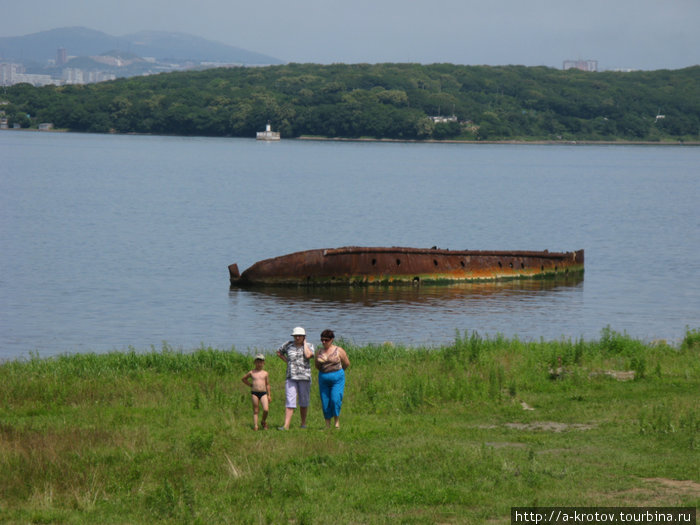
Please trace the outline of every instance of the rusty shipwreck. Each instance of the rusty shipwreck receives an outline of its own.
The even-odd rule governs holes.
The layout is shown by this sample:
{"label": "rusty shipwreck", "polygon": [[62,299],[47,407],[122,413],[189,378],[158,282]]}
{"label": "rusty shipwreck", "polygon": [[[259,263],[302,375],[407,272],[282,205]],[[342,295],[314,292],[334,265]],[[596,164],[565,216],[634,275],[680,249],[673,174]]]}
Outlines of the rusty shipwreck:
{"label": "rusty shipwreck", "polygon": [[298,286],[331,285],[445,284],[464,282],[471,282],[560,277],[584,274],[584,249],[573,252],[526,251],[493,251],[430,249],[399,247],[342,247],[331,249],[318,249],[302,251],[259,261],[241,273],[236,263],[229,266],[230,281],[232,286],[266,285],[294,285]]}

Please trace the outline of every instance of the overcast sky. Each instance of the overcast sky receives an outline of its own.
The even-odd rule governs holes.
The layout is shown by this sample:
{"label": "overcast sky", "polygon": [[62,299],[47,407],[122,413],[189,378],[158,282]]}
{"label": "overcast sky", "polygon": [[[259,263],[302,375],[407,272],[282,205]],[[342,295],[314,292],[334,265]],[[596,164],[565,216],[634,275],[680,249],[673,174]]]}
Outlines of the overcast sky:
{"label": "overcast sky", "polygon": [[543,65],[560,68],[566,59],[598,60],[599,69],[673,69],[700,64],[700,0],[262,0],[0,0],[1,25],[0,36],[18,36],[60,27],[83,26],[119,36],[142,30],[158,30],[184,32],[275,57],[287,62],[344,63],[406,62],[504,65],[508,64]]}

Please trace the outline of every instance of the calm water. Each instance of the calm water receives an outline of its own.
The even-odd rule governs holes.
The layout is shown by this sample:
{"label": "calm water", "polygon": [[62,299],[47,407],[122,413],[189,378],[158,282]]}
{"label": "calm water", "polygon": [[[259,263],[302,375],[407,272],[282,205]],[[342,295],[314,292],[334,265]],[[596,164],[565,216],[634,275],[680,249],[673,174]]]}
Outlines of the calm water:
{"label": "calm water", "polygon": [[[204,345],[243,351],[275,349],[297,324],[305,326],[316,344],[321,329],[332,327],[339,336],[361,343],[386,341],[435,345],[452,341],[456,330],[529,338],[598,338],[604,326],[641,338],[679,340],[687,327],[700,328],[700,147],[385,144],[284,141],[273,145],[252,140],[33,133],[0,131],[0,359],[77,352],[160,348],[163,342],[185,351]],[[578,282],[517,283],[439,288],[268,290],[229,290],[227,265],[236,261],[242,271],[257,260],[299,250],[349,245],[384,245],[462,249],[586,250],[586,277]]]}

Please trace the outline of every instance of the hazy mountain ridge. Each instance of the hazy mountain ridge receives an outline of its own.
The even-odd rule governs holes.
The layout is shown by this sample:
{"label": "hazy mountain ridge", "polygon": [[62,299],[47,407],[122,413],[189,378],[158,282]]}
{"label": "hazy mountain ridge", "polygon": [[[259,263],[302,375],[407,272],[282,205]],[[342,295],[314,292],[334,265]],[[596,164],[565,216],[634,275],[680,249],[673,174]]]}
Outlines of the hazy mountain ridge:
{"label": "hazy mountain ridge", "polygon": [[282,64],[281,60],[266,55],[187,34],[161,31],[144,31],[118,37],[99,31],[83,27],[69,27],[54,29],[22,36],[10,37],[0,37],[0,59],[43,63],[56,58],[57,48],[65,48],[68,56],[95,56],[117,50],[159,60],[185,60],[260,65]]}

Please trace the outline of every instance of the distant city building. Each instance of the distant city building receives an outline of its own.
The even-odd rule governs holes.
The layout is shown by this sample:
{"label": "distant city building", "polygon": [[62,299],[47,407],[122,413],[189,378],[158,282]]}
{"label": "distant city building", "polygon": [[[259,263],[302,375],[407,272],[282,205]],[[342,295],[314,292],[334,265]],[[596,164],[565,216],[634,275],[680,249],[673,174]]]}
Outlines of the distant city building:
{"label": "distant city building", "polygon": [[87,73],[87,82],[90,83],[101,82],[110,80],[114,80],[118,77],[114,74],[101,71],[92,71]]}
{"label": "distant city building", "polygon": [[37,87],[54,84],[60,83],[50,75],[20,73],[19,73],[12,76],[11,81],[8,85],[23,83],[31,84]]}
{"label": "distant city building", "polygon": [[28,83],[38,87],[48,85],[59,85],[82,84],[114,80],[118,77],[113,73],[104,71],[92,71],[75,68],[64,68],[61,73],[61,78],[57,78],[46,74],[27,74],[23,65],[18,63],[2,62],[0,65],[0,86],[10,86],[21,83]]}
{"label": "distant city building", "polygon": [[6,63],[0,63],[0,85],[7,86],[22,83],[28,83],[37,86],[42,86],[50,84],[57,84],[58,82],[49,75],[33,74],[26,74],[23,64],[4,62]]}
{"label": "distant city building", "polygon": [[578,69],[583,71],[594,72],[598,70],[598,60],[565,60],[563,63],[563,70],[574,69]]}
{"label": "distant city building", "polygon": [[14,84],[13,80],[14,76],[25,71],[22,65],[14,63],[5,62],[0,64],[0,85],[9,86]]}
{"label": "distant city building", "polygon": [[66,84],[84,84],[84,74],[83,70],[74,68],[64,68],[62,71],[62,75],[61,80]]}
{"label": "distant city building", "polygon": [[28,83],[37,87],[49,85],[77,85],[108,81],[114,80],[121,77],[128,77],[155,74],[166,72],[218,67],[237,67],[243,64],[236,64],[208,61],[204,62],[175,60],[161,61],[153,57],[139,58],[129,54],[126,58],[118,56],[102,55],[77,58],[88,58],[94,63],[84,68],[66,67],[72,57],[67,55],[67,49],[63,47],[58,47],[54,58],[47,60],[42,67],[46,74],[36,74],[42,71],[37,69],[37,65],[32,63],[31,70],[37,72],[30,74],[26,73],[25,64],[19,59],[12,61],[0,59],[0,86],[10,86],[21,83]]}
{"label": "distant city building", "polygon": [[65,48],[62,47],[57,49],[56,61],[56,65],[60,66],[66,64],[67,62],[67,52]]}

